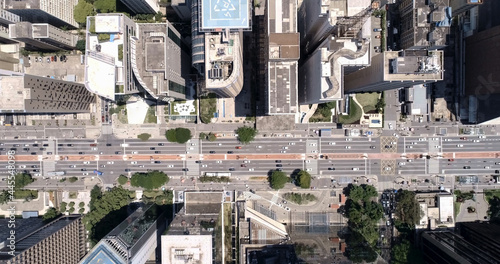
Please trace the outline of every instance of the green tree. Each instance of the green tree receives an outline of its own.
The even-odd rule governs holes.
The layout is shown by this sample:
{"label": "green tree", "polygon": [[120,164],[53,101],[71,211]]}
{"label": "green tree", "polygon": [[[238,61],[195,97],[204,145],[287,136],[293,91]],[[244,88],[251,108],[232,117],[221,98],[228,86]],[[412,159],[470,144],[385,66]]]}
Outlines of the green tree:
{"label": "green tree", "polygon": [[487,212],[492,222],[499,223],[500,223],[500,198],[496,196],[493,196],[493,197],[489,199],[489,208]]}
{"label": "green tree", "polygon": [[211,142],[216,141],[217,137],[216,135],[211,132],[208,134],[208,140]]}
{"label": "green tree", "polygon": [[134,173],[131,178],[130,181],[132,186],[145,188],[146,190],[150,190],[158,188],[167,183],[168,183],[169,179],[167,175],[163,172],[157,171],[150,171],[152,172],[144,173]]}
{"label": "green tree", "polygon": [[136,136],[143,141],[147,141],[151,136],[152,135],[147,133],[143,133]]}
{"label": "green tree", "polygon": [[116,0],[95,0],[94,2],[94,6],[96,10],[100,13],[111,13],[116,12]]}
{"label": "green tree", "polygon": [[15,175],[15,184],[14,188],[17,189],[21,189],[27,185],[33,182],[34,182],[34,180],[30,174],[20,173]]}
{"label": "green tree", "polygon": [[6,202],[10,201],[10,195],[8,191],[6,190],[2,190],[0,193],[0,205],[3,204],[8,203]]}
{"label": "green tree", "polygon": [[65,202],[61,202],[60,205],[60,212],[64,213],[64,211],[65,213],[67,209],[66,206],[67,208],[67,203]]}
{"label": "green tree", "polygon": [[91,195],[90,193],[91,199],[89,203],[89,208],[91,211],[95,210],[95,206],[94,203],[99,200],[100,200],[102,196],[102,192],[101,188],[97,185],[95,185],[91,191]]}
{"label": "green tree", "polygon": [[410,243],[408,240],[404,239],[402,241],[394,246],[391,252],[392,257],[391,262],[397,264],[401,264],[408,263],[408,255],[410,251]]}
{"label": "green tree", "polygon": [[86,205],[85,204],[84,202],[80,202],[79,205],[80,208],[82,208]]}
{"label": "green tree", "polygon": [[163,15],[162,12],[157,12],[154,17],[156,22],[162,22]]}
{"label": "green tree", "polygon": [[54,207],[50,207],[42,217],[43,221],[46,223],[50,222],[55,219],[61,215]]}
{"label": "green tree", "polygon": [[74,177],[71,177],[67,180],[71,183],[73,183],[77,181],[78,179],[79,178],[72,176]]}
{"label": "green tree", "polygon": [[69,203],[69,207],[74,207],[75,205],[75,201],[74,203],[73,201]]}
{"label": "green tree", "polygon": [[379,111],[377,112],[382,113],[386,105],[385,102],[384,98],[383,97],[378,100],[376,106],[375,104],[375,108]]}
{"label": "green tree", "polygon": [[408,228],[413,229],[420,220],[421,216],[421,210],[418,202],[415,196],[415,193],[407,190],[402,190],[397,193],[396,198],[397,204],[395,213],[396,213],[398,223],[406,225]]}
{"label": "green tree", "polygon": [[269,181],[271,188],[276,189],[274,190],[282,189],[289,180],[289,179],[284,172],[275,170],[272,173],[269,177]]}
{"label": "green tree", "polygon": [[79,214],[83,214],[85,210],[85,208],[80,208],[79,210]]}
{"label": "green tree", "polygon": [[204,140],[208,138],[208,135],[206,133],[202,132],[200,132],[199,137],[201,140]]}
{"label": "green tree", "polygon": [[20,49],[20,54],[26,57],[27,56],[31,53],[23,48]]}
{"label": "green tree", "polygon": [[128,177],[124,176],[125,175],[120,175],[118,178],[118,183],[121,185],[125,185],[128,181]]}
{"label": "green tree", "polygon": [[238,139],[241,143],[246,144],[247,144],[254,140],[254,139],[257,134],[257,130],[251,127],[245,126],[244,126],[237,129],[236,132],[238,135]]}
{"label": "green tree", "polygon": [[73,214],[75,210],[75,209],[76,208],[72,207],[67,211],[71,214]]}
{"label": "green tree", "polygon": [[172,204],[173,198],[173,193],[170,191],[162,191],[164,192],[160,195],[157,195],[154,200],[154,204],[155,203],[159,205]]}
{"label": "green tree", "polygon": [[166,131],[166,137],[169,142],[177,142],[176,134],[175,129],[170,129]]}
{"label": "green tree", "polygon": [[78,40],[76,44],[76,49],[82,51],[80,52],[85,52],[86,46],[86,41],[84,40]]}
{"label": "green tree", "polygon": [[86,22],[87,16],[94,16],[95,14],[94,8],[92,4],[88,3],[84,0],[79,0],[78,4],[74,7],[74,17],[75,21],[81,25],[84,25]]}
{"label": "green tree", "polygon": [[297,178],[297,182],[300,187],[306,189],[310,188],[311,184],[311,175],[306,171],[302,170],[298,173]]}

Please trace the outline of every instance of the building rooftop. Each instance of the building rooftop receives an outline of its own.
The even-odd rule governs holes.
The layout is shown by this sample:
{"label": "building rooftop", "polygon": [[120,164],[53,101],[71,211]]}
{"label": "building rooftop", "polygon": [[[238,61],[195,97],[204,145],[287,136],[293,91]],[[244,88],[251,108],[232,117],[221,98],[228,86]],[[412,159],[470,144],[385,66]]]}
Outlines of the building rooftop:
{"label": "building rooftop", "polygon": [[[16,244],[15,253],[16,255],[32,247],[40,242],[50,236],[77,220],[82,216],[79,215],[72,215],[68,216],[63,216],[47,224],[35,231],[23,237],[19,238],[16,237]],[[0,250],[0,260],[11,259],[13,256],[7,253],[11,250],[8,248],[4,248]]]}
{"label": "building rooftop", "polygon": [[426,54],[415,54],[394,51],[387,51],[383,53],[385,66],[384,71],[385,80],[389,81],[394,80],[442,80],[444,75],[443,66],[443,51],[424,51]]}
{"label": "building rooftop", "polygon": [[223,200],[223,192],[184,192],[184,206],[185,214],[188,215],[194,214],[195,215],[202,214],[213,215],[217,215],[221,209],[221,204]]}
{"label": "building rooftop", "polygon": [[251,14],[250,1],[246,0],[192,0],[195,1],[200,1],[201,5],[201,11],[199,14],[201,23],[200,26],[200,31],[210,31],[218,29],[250,29],[251,26],[250,22]]}
{"label": "building rooftop", "polygon": [[225,87],[234,82],[240,72],[242,65],[240,51],[242,43],[241,44],[240,34],[226,31],[217,34],[207,34],[205,38],[205,65],[206,75],[205,73],[206,88],[218,88]]}
{"label": "building rooftop", "polygon": [[161,259],[163,264],[201,264],[212,263],[212,249],[213,247],[212,242],[213,238],[212,235],[167,235],[161,237],[162,243],[161,253],[162,255]]}

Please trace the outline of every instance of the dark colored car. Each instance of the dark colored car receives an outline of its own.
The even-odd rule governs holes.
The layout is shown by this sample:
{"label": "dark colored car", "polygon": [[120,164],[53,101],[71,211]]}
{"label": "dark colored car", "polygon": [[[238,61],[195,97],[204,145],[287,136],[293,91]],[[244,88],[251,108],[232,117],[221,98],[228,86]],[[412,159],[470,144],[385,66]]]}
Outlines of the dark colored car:
{"label": "dark colored car", "polygon": [[44,147],[50,146],[47,144],[43,144],[43,148]]}
{"label": "dark colored car", "polygon": [[471,169],[471,167],[469,166],[465,166],[462,168],[467,169]]}
{"label": "dark colored car", "polygon": [[150,150],[155,150],[155,148],[154,147],[150,147]]}
{"label": "dark colored car", "polygon": [[116,151],[115,154],[121,154],[121,151]]}
{"label": "dark colored car", "polygon": [[73,144],[67,144],[68,147],[73,147]]}
{"label": "dark colored car", "polygon": [[125,172],[130,172],[132,170],[128,169],[125,169]]}
{"label": "dark colored car", "polygon": [[164,143],[158,143],[158,146],[164,146]]}
{"label": "dark colored car", "polygon": [[279,160],[274,161],[277,163],[281,163],[283,161]]}
{"label": "dark colored car", "polygon": [[282,164],[276,164],[276,167],[282,167]]}
{"label": "dark colored car", "polygon": [[162,152],[160,151],[155,151],[155,154],[160,154]]}
{"label": "dark colored car", "polygon": [[233,154],[235,152],[231,151],[227,151],[228,154]]}
{"label": "dark colored car", "polygon": [[235,168],[229,168],[229,171],[235,171]]}
{"label": "dark colored car", "polygon": [[154,161],[154,163],[158,163],[157,164],[162,162],[160,161]]}
{"label": "dark colored car", "polygon": [[213,151],[208,152],[211,154],[215,154],[217,152]]}
{"label": "dark colored car", "polygon": [[58,144],[59,148],[60,147],[64,146],[64,144]]}
{"label": "dark colored car", "polygon": [[37,155],[37,153],[35,152],[31,152],[31,155]]}
{"label": "dark colored car", "polygon": [[31,168],[38,168],[38,166],[36,165],[32,165]]}
{"label": "dark colored car", "polygon": [[187,168],[184,168],[181,170],[186,172],[190,170]]}
{"label": "dark colored car", "polygon": [[86,153],[83,152],[78,152],[78,154],[82,155]]}
{"label": "dark colored car", "polygon": [[24,151],[29,151],[31,149],[27,148],[23,148]]}
{"label": "dark colored car", "polygon": [[82,168],[81,171],[87,171],[87,169],[86,168]]}
{"label": "dark colored car", "polygon": [[106,146],[112,146],[112,144],[108,143],[107,142]]}
{"label": "dark colored car", "polygon": [[42,147],[38,149],[41,151],[45,151],[47,149],[43,147]]}
{"label": "dark colored car", "polygon": [[33,144],[33,147],[38,147],[40,145],[38,144]]}

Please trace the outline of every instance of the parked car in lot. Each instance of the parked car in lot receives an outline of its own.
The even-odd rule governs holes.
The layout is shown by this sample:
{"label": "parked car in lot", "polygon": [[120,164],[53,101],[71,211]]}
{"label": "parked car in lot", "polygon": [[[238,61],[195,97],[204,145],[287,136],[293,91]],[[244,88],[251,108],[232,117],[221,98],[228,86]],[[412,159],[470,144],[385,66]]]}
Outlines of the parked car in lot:
{"label": "parked car in lot", "polygon": [[376,32],[380,32],[383,30],[380,28],[374,28],[373,31]]}

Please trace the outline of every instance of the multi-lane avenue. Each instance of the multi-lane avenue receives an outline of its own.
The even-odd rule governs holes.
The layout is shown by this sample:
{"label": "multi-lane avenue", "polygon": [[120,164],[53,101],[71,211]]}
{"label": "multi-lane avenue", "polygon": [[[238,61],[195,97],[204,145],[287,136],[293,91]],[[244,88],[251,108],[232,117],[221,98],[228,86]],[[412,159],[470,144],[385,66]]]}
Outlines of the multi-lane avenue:
{"label": "multi-lane avenue", "polygon": [[500,136],[403,137],[395,135],[382,137],[357,137],[259,138],[247,145],[240,144],[235,138],[222,138],[212,142],[194,139],[185,144],[171,143],[165,140],[152,140],[146,141],[109,138],[105,140],[74,139],[46,140],[13,140],[1,142],[0,151],[3,164],[0,168],[0,175],[7,175],[6,151],[13,149],[16,153],[16,165],[19,171],[26,170],[36,176],[43,177],[54,171],[63,171],[66,176],[91,177],[96,175],[93,170],[102,171],[101,179],[106,183],[111,183],[121,174],[128,175],[149,170],[161,170],[172,176],[198,176],[210,172],[227,172],[236,177],[266,176],[270,170],[279,169],[289,173],[299,169],[304,169],[319,178],[327,178],[376,175],[382,180],[389,181],[401,176],[441,174],[446,175],[483,175],[499,173],[500,165],[494,150],[500,150]]}

